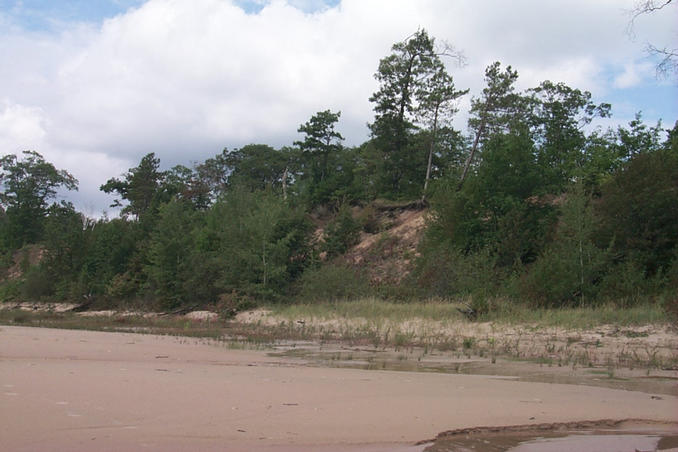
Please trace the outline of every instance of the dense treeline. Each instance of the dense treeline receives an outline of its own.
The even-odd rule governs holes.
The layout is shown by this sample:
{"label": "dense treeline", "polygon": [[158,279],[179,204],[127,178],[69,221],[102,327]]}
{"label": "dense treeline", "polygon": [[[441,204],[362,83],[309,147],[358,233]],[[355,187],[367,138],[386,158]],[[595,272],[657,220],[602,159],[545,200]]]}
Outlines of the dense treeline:
{"label": "dense treeline", "polygon": [[[340,112],[320,111],[299,127],[300,140],[278,150],[260,143],[221,153],[191,168],[180,165],[164,171],[154,153],[144,156],[136,167],[100,186],[102,191],[116,195],[121,218],[88,219],[67,202],[54,202],[60,189],[77,189],[77,182],[67,171],[59,170],[33,151],[0,159],[0,250],[2,254],[0,293],[2,301],[24,299],[95,300],[100,306],[133,303],[156,309],[172,309],[185,306],[211,306],[231,312],[259,301],[354,297],[372,294],[393,297],[472,296],[477,310],[490,309],[494,303],[528,302],[540,306],[588,305],[608,301],[622,305],[650,299],[675,304],[678,279],[678,123],[670,130],[646,125],[639,114],[628,126],[605,130],[591,126],[595,119],[610,116],[611,105],[594,103],[590,93],[548,81],[522,92],[516,89],[517,72],[496,62],[486,69],[484,91],[471,101],[467,135],[451,127],[458,99],[469,91],[457,89],[443,62],[451,54],[421,29],[380,61],[376,77],[380,87],[371,98],[375,113],[370,140],[357,147],[346,147],[337,128]],[[337,260],[356,242],[360,229],[374,233],[370,218],[355,218],[349,206],[366,205],[377,199],[406,200],[430,209],[429,221],[411,275],[397,287],[373,287]],[[324,237],[316,238],[314,221],[324,218]],[[22,277],[8,277],[18,258]],[[32,261],[29,254],[37,249],[42,258]]]}

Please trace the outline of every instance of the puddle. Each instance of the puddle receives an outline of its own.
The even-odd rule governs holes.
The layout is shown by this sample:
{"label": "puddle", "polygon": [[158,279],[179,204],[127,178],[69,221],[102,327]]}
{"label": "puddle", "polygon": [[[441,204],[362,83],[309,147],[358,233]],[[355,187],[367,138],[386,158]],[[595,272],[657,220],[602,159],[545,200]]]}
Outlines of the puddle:
{"label": "puddle", "polygon": [[533,429],[529,426],[469,429],[443,433],[431,444],[425,448],[423,452],[464,452],[468,451],[483,452],[567,452],[571,451],[586,452],[615,451],[615,452],[674,451],[678,450],[678,424],[642,424],[627,421],[621,422],[601,421],[602,424],[608,423],[615,426],[606,428],[575,428],[577,423],[544,425],[540,425]]}
{"label": "puddle", "polygon": [[294,359],[301,364],[310,366],[419,372],[429,372],[506,377],[528,382],[584,385],[643,392],[650,394],[657,398],[661,395],[678,395],[678,372],[669,370],[651,369],[631,369],[549,365],[526,361],[473,356],[458,351],[452,352],[432,352],[414,348],[406,350],[355,348],[304,343],[302,344],[280,344],[268,355]]}

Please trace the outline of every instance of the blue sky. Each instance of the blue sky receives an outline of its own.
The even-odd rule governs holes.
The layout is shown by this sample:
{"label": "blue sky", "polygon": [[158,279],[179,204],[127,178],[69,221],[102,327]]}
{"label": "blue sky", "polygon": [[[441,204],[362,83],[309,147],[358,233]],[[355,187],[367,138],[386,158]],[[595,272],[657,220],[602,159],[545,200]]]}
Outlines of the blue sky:
{"label": "blue sky", "polygon": [[266,143],[277,147],[291,144],[298,139],[297,127],[317,111],[329,109],[342,112],[338,128],[350,146],[366,141],[374,112],[368,100],[377,87],[373,75],[380,59],[388,54],[391,46],[421,27],[437,38],[463,51],[469,63],[464,67],[448,66],[458,88],[471,90],[460,102],[454,126],[465,132],[470,99],[482,92],[484,67],[497,60],[510,65],[519,72],[518,88],[528,89],[547,79],[592,92],[595,101],[612,103],[613,118],[601,124],[613,127],[627,123],[641,110],[646,122],[653,126],[660,117],[668,128],[678,119],[678,79],[656,79],[654,60],[643,51],[647,42],[674,49],[678,40],[678,3],[635,21],[634,36],[626,34],[630,9],[637,0],[511,0],[257,0],[0,0],[0,155],[34,149],[61,168],[69,169],[80,181],[81,190],[72,200],[87,213],[97,215],[111,201],[97,189],[102,183],[136,165],[144,154],[155,151],[165,166],[202,161],[222,151],[251,143]]}
{"label": "blue sky", "polygon": [[[73,22],[98,23],[106,19],[125,12],[130,8],[138,7],[147,0],[0,0],[0,11],[8,16],[14,24],[31,31],[55,31]],[[312,13],[328,7],[333,7],[339,4],[340,0],[296,0],[293,5],[306,13]],[[258,14],[267,2],[260,0],[237,0],[236,2],[247,14]]]}
{"label": "blue sky", "polygon": [[0,0],[0,10],[11,19],[13,23],[27,30],[36,31],[53,31],[74,22],[98,23],[105,19],[126,12],[129,8],[141,5],[146,0]]}

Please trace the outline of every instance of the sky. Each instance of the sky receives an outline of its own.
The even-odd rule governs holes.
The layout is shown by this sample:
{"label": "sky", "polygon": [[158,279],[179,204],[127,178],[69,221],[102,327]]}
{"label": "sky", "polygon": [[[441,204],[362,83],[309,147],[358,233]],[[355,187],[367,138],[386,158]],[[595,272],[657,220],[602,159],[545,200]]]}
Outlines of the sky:
{"label": "sky", "polygon": [[518,88],[528,89],[547,79],[591,92],[595,101],[612,103],[613,118],[600,124],[601,128],[628,123],[639,110],[650,126],[661,119],[668,128],[678,119],[678,80],[655,77],[656,60],[643,51],[648,42],[660,48],[678,48],[678,5],[674,2],[657,13],[639,17],[629,33],[630,11],[637,0],[485,0],[187,0],[0,0],[0,156],[34,149],[59,168],[69,170],[80,182],[80,191],[64,195],[88,216],[101,216],[113,199],[97,189],[100,185],[134,167],[146,153],[155,152],[165,168],[178,164],[191,165],[222,152],[253,142],[280,147],[300,139],[297,128],[320,110],[342,111],[338,128],[349,145],[358,145],[370,137],[367,125],[375,117],[368,97],[378,88],[374,75],[380,59],[388,55],[392,45],[424,27],[439,42],[447,42],[465,54],[467,63],[463,68],[450,61],[446,62],[458,88],[471,90],[460,102],[454,125],[465,132],[470,99],[482,92],[484,68],[495,60],[511,66],[519,72]]}

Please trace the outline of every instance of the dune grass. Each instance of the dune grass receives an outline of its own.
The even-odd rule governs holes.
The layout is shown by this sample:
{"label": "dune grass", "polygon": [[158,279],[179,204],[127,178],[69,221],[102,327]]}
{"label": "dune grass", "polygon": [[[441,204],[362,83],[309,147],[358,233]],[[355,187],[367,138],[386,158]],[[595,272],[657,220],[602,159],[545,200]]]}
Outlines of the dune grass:
{"label": "dune grass", "polygon": [[[491,302],[492,308],[478,317],[477,321],[512,325],[523,324],[538,327],[561,327],[571,329],[588,329],[602,325],[635,326],[668,324],[669,320],[661,306],[655,303],[645,303],[630,307],[621,308],[611,303],[595,307],[549,308],[536,308],[520,303],[498,299]],[[343,319],[363,319],[368,321],[387,320],[395,323],[415,319],[419,319],[445,322],[456,321],[468,321],[460,310],[472,304],[472,299],[447,300],[439,299],[402,303],[391,302],[373,298],[367,298],[354,301],[331,302],[266,306],[276,316],[290,320],[299,319],[316,319],[320,320]]]}

